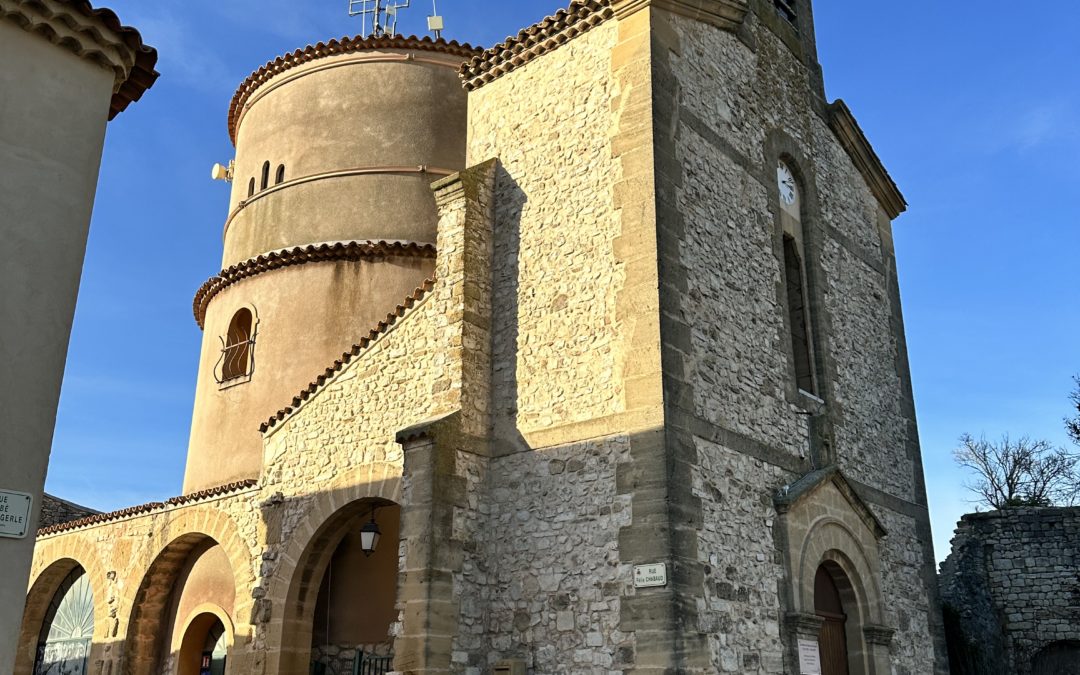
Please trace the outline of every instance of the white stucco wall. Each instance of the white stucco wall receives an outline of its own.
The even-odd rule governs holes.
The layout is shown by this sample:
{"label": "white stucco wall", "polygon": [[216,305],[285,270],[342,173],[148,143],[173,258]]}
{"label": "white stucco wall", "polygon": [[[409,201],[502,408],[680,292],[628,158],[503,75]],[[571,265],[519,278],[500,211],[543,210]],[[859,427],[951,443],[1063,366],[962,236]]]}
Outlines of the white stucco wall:
{"label": "white stucco wall", "polygon": [[0,21],[0,164],[0,384],[0,488],[34,494],[31,532],[25,539],[0,539],[0,672],[11,672],[27,587],[37,521],[92,208],[115,74],[7,21]]}

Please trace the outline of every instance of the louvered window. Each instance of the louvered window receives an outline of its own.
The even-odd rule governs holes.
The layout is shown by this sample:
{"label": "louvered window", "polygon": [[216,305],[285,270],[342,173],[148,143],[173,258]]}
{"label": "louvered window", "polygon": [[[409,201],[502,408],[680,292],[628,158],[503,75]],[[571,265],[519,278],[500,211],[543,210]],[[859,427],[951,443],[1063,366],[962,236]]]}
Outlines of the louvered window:
{"label": "louvered window", "polygon": [[794,24],[796,23],[797,16],[796,7],[796,0],[773,0],[775,6],[777,10],[785,19]]}

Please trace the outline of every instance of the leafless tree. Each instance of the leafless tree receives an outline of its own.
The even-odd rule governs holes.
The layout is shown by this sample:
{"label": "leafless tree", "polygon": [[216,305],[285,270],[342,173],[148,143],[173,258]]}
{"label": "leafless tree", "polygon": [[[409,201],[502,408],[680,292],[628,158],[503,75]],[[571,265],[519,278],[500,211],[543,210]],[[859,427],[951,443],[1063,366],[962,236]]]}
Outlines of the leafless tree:
{"label": "leafless tree", "polygon": [[1072,505],[1080,494],[1080,473],[1077,469],[1080,458],[1043,440],[1033,440],[1025,436],[1013,441],[1007,434],[998,442],[988,441],[985,437],[977,439],[965,433],[960,440],[961,446],[954,451],[954,457],[959,464],[975,473],[975,479],[964,486],[980,497],[977,501],[996,509],[1026,506]]}
{"label": "leafless tree", "polygon": [[1076,409],[1076,417],[1066,418],[1066,426],[1068,434],[1077,445],[1080,445],[1080,376],[1075,379],[1077,387],[1071,395],[1071,401]]}

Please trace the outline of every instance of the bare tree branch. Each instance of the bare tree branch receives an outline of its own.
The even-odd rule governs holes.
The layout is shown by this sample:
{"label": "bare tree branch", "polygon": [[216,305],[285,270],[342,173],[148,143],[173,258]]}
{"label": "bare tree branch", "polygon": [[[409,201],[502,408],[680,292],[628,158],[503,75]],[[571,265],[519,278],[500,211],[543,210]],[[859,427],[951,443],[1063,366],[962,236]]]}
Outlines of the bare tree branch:
{"label": "bare tree branch", "polygon": [[966,434],[960,438],[960,446],[954,452],[954,458],[961,465],[974,473],[974,480],[964,485],[979,497],[978,501],[996,509],[1027,506],[1072,505],[1080,494],[1080,474],[1077,470],[1080,457],[1052,447],[1049,442],[1022,437],[1014,441],[1006,435],[996,443]]}

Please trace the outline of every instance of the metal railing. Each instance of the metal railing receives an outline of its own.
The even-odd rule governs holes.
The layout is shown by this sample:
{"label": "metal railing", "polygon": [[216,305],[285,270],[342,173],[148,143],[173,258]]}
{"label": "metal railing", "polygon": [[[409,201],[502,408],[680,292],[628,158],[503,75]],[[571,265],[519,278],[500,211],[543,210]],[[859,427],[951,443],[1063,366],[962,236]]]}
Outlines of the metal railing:
{"label": "metal railing", "polygon": [[[358,650],[353,662],[352,675],[385,675],[392,671],[393,656],[379,656],[366,654],[362,651]],[[325,663],[319,662],[311,662],[310,675],[336,675],[330,671]]]}
{"label": "metal railing", "polygon": [[392,670],[393,656],[382,656],[368,655],[359,650],[354,662],[353,675],[385,675]]}

